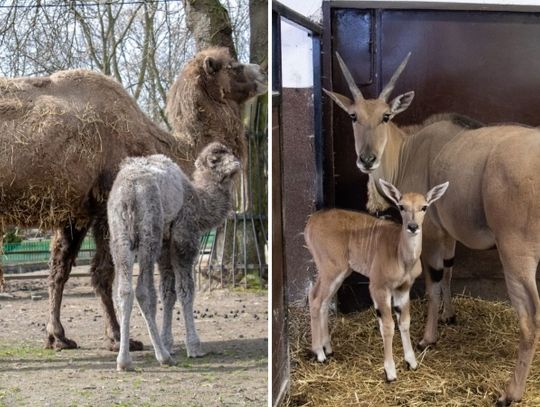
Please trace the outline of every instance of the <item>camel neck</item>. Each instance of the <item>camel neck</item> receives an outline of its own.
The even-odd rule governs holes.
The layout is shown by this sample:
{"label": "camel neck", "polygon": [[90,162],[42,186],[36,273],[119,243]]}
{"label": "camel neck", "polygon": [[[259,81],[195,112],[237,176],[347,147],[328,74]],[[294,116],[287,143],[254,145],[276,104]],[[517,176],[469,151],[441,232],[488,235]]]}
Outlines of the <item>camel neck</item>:
{"label": "camel neck", "polygon": [[216,181],[199,180],[194,183],[196,197],[198,202],[198,222],[200,230],[208,230],[221,224],[228,214],[231,209],[231,194],[229,185],[225,185]]}

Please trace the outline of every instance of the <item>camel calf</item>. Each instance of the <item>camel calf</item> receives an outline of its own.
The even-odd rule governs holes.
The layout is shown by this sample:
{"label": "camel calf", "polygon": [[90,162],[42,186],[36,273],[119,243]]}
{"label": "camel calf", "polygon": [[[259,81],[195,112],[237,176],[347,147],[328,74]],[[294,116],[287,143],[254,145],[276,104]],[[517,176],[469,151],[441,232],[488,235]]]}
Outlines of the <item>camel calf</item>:
{"label": "camel calf", "polygon": [[394,322],[392,316],[392,306],[395,312],[400,329],[406,363],[412,370],[416,369],[417,365],[409,334],[410,317],[409,308],[409,293],[414,280],[421,274],[422,224],[427,208],[444,194],[448,186],[448,182],[435,186],[424,196],[417,193],[407,193],[402,195],[396,187],[383,180],[379,180],[381,188],[388,198],[399,208],[403,222],[402,226],[361,213],[338,209],[325,210],[314,213],[310,218],[305,229],[305,240],[316,264],[319,273],[315,284],[309,292],[312,338],[312,350],[316,355],[319,362],[325,361],[327,355],[332,353],[328,328],[328,314],[329,302],[346,277],[355,271],[370,278],[369,288],[379,322],[384,348],[384,370],[388,383],[397,379],[392,352],[392,341],[394,330]]}
{"label": "camel calf", "polygon": [[[135,295],[147,325],[157,360],[162,364],[174,364],[171,357],[173,341],[171,324],[173,308],[176,298],[182,304],[186,331],[186,345],[188,357],[204,356],[195,327],[193,315],[194,285],[192,274],[192,265],[197,254],[202,233],[222,223],[231,209],[231,189],[233,176],[240,170],[240,163],[227,146],[217,142],[208,145],[199,155],[195,163],[193,182],[168,158],[162,155],[128,158],[123,161],[117,177],[112,187],[108,203],[108,216],[110,235],[110,246],[116,273],[121,321],[120,349],[117,360],[117,369],[121,371],[132,369],[132,360],[129,351],[129,323],[134,297],[132,286],[132,267],[137,254],[140,269]],[[156,294],[154,286],[154,265],[158,258],[161,277],[161,290],[164,312],[162,331],[160,336],[156,323]]]}

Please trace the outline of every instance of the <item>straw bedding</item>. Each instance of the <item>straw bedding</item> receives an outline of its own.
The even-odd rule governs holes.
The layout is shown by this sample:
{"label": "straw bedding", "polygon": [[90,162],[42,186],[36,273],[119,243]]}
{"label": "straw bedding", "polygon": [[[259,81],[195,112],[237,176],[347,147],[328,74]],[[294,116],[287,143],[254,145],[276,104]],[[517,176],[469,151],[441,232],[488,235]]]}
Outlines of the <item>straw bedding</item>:
{"label": "straw bedding", "polygon": [[[324,365],[316,362],[310,353],[310,341],[309,312],[307,307],[293,307],[289,309],[289,334],[291,358],[291,387],[284,406],[461,406],[492,406],[512,371],[517,356],[518,330],[517,316],[509,304],[461,296],[454,299],[457,315],[457,325],[441,325],[439,341],[436,346],[416,354],[419,364],[417,371],[409,371],[405,369],[401,340],[396,326],[393,344],[398,380],[390,385],[384,381],[382,340],[373,308],[355,314],[334,316],[330,318],[330,329],[334,354]],[[540,358],[536,357],[529,376],[523,402],[519,406],[540,406]],[[427,309],[425,300],[413,300],[412,304],[411,339],[415,342],[421,338]]]}

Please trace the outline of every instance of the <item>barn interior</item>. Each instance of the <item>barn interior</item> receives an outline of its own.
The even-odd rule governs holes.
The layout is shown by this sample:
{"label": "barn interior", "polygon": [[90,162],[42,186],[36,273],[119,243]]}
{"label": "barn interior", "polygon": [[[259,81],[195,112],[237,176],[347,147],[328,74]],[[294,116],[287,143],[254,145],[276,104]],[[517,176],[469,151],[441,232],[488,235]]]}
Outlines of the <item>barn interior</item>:
{"label": "barn interior", "polygon": [[[287,308],[294,305],[305,306],[308,287],[316,272],[309,253],[305,247],[302,233],[308,215],[321,208],[337,207],[365,211],[367,199],[367,176],[357,169],[351,121],[345,112],[322,93],[322,87],[350,96],[349,89],[338,64],[336,52],[340,53],[365,98],[376,98],[408,51],[412,55],[393,92],[394,96],[414,89],[415,98],[410,108],[396,118],[396,124],[403,126],[420,123],[434,113],[457,112],[487,124],[517,123],[535,127],[540,125],[540,66],[540,7],[524,2],[505,4],[495,1],[478,3],[423,1],[382,1],[330,0],[322,2],[322,20],[317,23],[275,1],[273,5],[273,164],[274,168],[273,189],[273,287],[274,401],[279,401],[287,384],[289,360],[286,328]],[[488,300],[508,301],[502,269],[497,250],[473,251],[458,244],[452,283],[452,292]],[[340,313],[357,312],[370,306],[367,279],[354,273],[344,283],[337,294],[337,308]],[[415,284],[413,297],[424,297],[424,282],[420,277]],[[297,58],[311,58],[307,69],[299,69]],[[294,75],[309,78],[294,82]]]}

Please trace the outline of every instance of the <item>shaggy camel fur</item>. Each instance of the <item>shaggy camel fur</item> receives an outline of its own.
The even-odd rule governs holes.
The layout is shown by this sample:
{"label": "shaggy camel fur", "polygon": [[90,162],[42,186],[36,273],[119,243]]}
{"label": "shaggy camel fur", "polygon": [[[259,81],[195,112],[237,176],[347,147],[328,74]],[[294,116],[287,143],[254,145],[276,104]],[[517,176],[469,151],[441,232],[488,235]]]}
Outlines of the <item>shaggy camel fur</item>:
{"label": "shaggy camel fur", "polygon": [[429,299],[427,321],[424,336],[419,345],[423,348],[436,342],[438,313],[441,298],[441,280],[447,276],[449,286],[456,240],[473,249],[489,249],[496,245],[502,264],[509,296],[518,316],[520,331],[517,363],[514,372],[499,399],[497,405],[507,405],[522,398],[531,364],[540,335],[540,299],[535,278],[540,259],[540,145],[540,130],[516,125],[489,126],[478,128],[464,127],[459,120],[445,120],[430,124],[414,135],[408,136],[389,121],[394,115],[406,109],[412,100],[412,93],[398,96],[388,104],[385,98],[365,101],[345,65],[340,62],[354,96],[354,101],[342,95],[330,94],[352,116],[358,167],[370,176],[369,207],[373,210],[382,210],[388,206],[374,180],[380,178],[388,179],[400,189],[420,191],[427,190],[429,184],[448,180],[452,184],[450,196],[435,205],[425,221],[422,259],[424,268]]}
{"label": "shaggy camel fur", "polygon": [[[140,270],[135,295],[146,322],[157,359],[162,364],[172,364],[172,313],[176,295],[183,308],[186,331],[186,347],[189,358],[203,355],[193,316],[194,284],[192,277],[192,265],[197,253],[202,233],[220,224],[231,210],[231,189],[233,176],[240,168],[240,161],[222,143],[212,143],[201,152],[195,164],[192,183],[171,160],[162,155],[125,159],[112,188],[108,203],[108,218],[111,237],[110,244],[116,271],[119,307],[121,315],[121,340],[117,363],[117,370],[131,370],[132,361],[129,351],[129,321],[133,303],[132,274],[133,263],[137,254]],[[156,313],[156,295],[154,285],[154,263],[160,258],[161,291],[164,308],[163,333],[159,335],[155,319]]]}
{"label": "shaggy camel fur", "polygon": [[404,352],[404,358],[409,368],[416,369],[417,363],[411,343],[409,331],[410,324],[409,299],[410,289],[415,280],[421,273],[422,223],[428,207],[445,193],[449,183],[439,185],[430,190],[425,196],[415,193],[403,194],[391,184],[379,179],[384,194],[399,208],[402,219],[402,225],[373,217],[363,213],[337,209],[324,210],[314,213],[309,219],[304,232],[305,240],[317,266],[318,274],[316,282],[309,294],[309,301],[311,318],[312,350],[317,356],[318,362],[323,362],[332,351],[328,326],[328,311],[331,299],[337,291],[346,277],[355,271],[369,277],[369,289],[377,315],[384,348],[384,370],[387,382],[395,381],[397,377],[392,351],[392,344],[395,326],[392,317],[393,308],[399,325]]}
{"label": "shaggy camel fur", "polygon": [[[133,99],[116,81],[99,73],[82,70],[70,70],[39,78],[0,79],[0,221],[2,225],[16,225],[29,227],[56,228],[51,250],[49,288],[49,316],[46,347],[75,348],[77,344],[66,337],[60,319],[60,313],[63,289],[87,231],[92,227],[96,245],[96,253],[91,266],[92,283],[103,305],[106,325],[107,346],[117,350],[120,333],[112,300],[112,286],[114,271],[109,250],[106,200],[121,161],[128,156],[140,156],[158,153],[166,154],[189,175],[193,169],[193,159],[203,147],[197,141],[201,134],[168,133],[155,124],[142,112]],[[220,110],[225,105],[231,106],[208,122],[198,123],[214,133],[215,129],[223,130],[222,142],[240,153],[245,133],[239,124],[241,103],[261,90],[262,77],[252,65],[237,65],[222,49],[209,49],[200,53],[187,64],[179,79],[186,96],[172,90],[168,105],[191,104],[194,110],[204,107]],[[189,128],[188,122],[199,117],[169,117],[175,127]],[[133,342],[134,347],[142,348],[142,344]]]}

